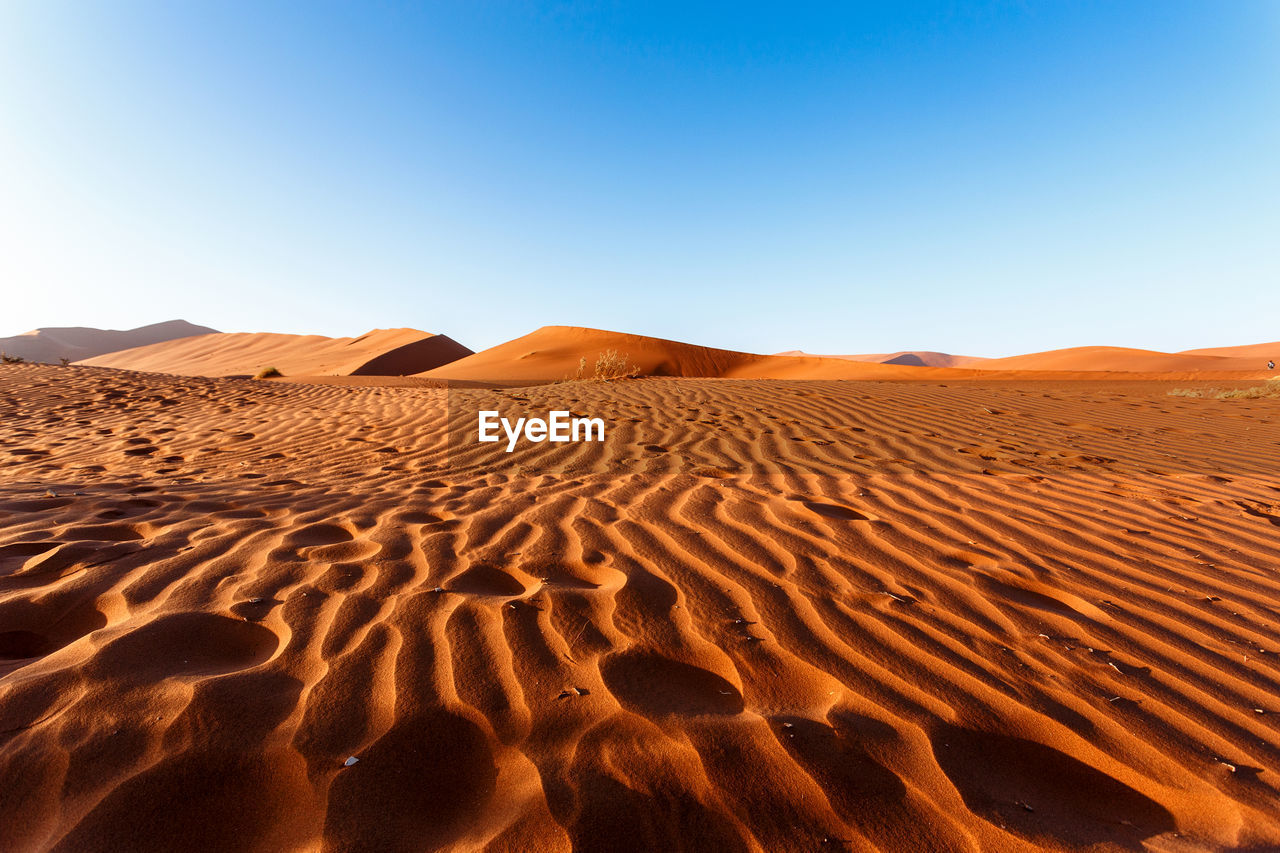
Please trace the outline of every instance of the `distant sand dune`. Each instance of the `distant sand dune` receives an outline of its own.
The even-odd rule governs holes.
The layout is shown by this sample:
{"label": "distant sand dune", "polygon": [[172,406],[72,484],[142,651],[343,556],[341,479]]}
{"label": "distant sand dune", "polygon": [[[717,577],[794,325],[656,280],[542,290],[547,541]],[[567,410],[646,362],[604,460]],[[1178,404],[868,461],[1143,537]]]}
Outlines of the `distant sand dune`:
{"label": "distant sand dune", "polygon": [[470,354],[470,350],[450,338],[413,329],[373,330],[357,338],[336,338],[268,333],[219,333],[117,352],[83,361],[84,365],[184,375],[217,377],[253,375],[265,367],[275,367],[288,377],[307,376],[396,376],[412,374],[433,368]]}
{"label": "distant sand dune", "polygon": [[1215,353],[1198,352],[1170,353],[1120,347],[1091,346],[1072,348],[987,360],[971,365],[981,370],[1046,370],[1156,372],[1219,371],[1245,371],[1265,369],[1266,357],[1250,355],[1252,348],[1226,348]]}
{"label": "distant sand dune", "polygon": [[[599,354],[611,351],[627,356],[642,376],[705,378],[843,380],[902,379],[962,381],[993,378],[1062,380],[1067,379],[1173,379],[1198,380],[1210,372],[1226,380],[1265,377],[1265,362],[1193,356],[1179,356],[1113,348],[1086,348],[1005,359],[974,359],[937,353],[905,353],[893,363],[801,354],[763,355],[723,350],[645,336],[585,328],[551,326],[418,375],[425,378],[505,385],[548,383],[574,377],[581,361],[589,378]],[[966,367],[936,367],[916,364],[924,355],[965,361]]]}
{"label": "distant sand dune", "polygon": [[698,378],[894,380],[963,380],[1000,377],[1024,379],[1113,378],[1195,380],[1211,374],[1227,379],[1265,376],[1268,344],[1172,354],[1116,347],[1081,347],[995,359],[980,358],[921,350],[879,354],[816,356],[798,350],[774,355],[731,351],[634,334],[576,327],[549,326],[475,354],[446,336],[405,329],[377,330],[353,339],[262,333],[216,333],[142,346],[82,360],[84,365],[201,376],[245,376],[273,366],[289,379],[405,377],[498,386],[549,383],[577,377],[581,364],[586,378],[593,377],[596,360],[607,352],[624,358],[639,376]]}
{"label": "distant sand dune", "polygon": [[776,355],[796,357],[800,356],[830,359],[842,359],[863,362],[873,362],[903,365],[937,367],[958,367],[973,366],[987,359],[981,357],[957,355],[932,351],[913,350],[890,353],[867,354],[815,355],[798,350],[793,350]]}
{"label": "distant sand dune", "polygon": [[0,339],[0,351],[11,356],[19,356],[31,362],[57,363],[64,358],[74,362],[112,352],[198,335],[217,333],[214,329],[195,325],[182,320],[175,320],[141,327],[126,331],[108,330],[84,327],[51,327],[37,329],[24,334]]}
{"label": "distant sand dune", "polygon": [[550,382],[575,376],[581,360],[585,360],[587,377],[591,376],[595,361],[601,353],[612,351],[627,357],[643,376],[699,378],[802,378],[813,379],[924,378],[929,375],[891,365],[851,362],[834,358],[774,356],[730,351],[645,336],[586,328],[550,326],[420,375],[432,378],[474,381],[517,382]]}
{"label": "distant sand dune", "polygon": [[1179,355],[1196,355],[1248,359],[1256,362],[1265,362],[1270,359],[1280,363],[1280,341],[1248,345],[1210,348],[1182,351]]}

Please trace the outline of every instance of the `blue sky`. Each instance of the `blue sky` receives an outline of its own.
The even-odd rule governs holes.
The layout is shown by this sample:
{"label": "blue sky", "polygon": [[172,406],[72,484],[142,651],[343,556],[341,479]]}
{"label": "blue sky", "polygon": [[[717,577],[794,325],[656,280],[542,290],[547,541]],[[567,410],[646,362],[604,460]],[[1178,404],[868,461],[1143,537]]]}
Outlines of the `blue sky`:
{"label": "blue sky", "polygon": [[995,356],[1075,345],[1108,344],[1167,349],[1280,340],[1280,2],[860,3],[644,3],[166,2],[10,0],[0,6],[0,336],[44,325],[132,326],[178,317],[228,330],[355,334],[374,327],[409,326],[443,332],[479,349],[551,323],[609,328],[752,351],[873,352],[917,348]]}

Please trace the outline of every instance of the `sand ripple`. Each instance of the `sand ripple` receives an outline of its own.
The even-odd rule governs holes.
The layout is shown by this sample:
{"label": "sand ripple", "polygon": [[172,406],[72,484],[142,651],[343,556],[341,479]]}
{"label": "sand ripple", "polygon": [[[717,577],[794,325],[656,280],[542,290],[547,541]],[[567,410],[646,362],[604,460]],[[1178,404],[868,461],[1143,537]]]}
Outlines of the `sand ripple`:
{"label": "sand ripple", "polygon": [[[0,815],[5,849],[738,850],[1274,849],[1280,846],[1280,495],[1278,402],[1169,398],[1159,383],[915,383],[650,380],[500,391],[269,384],[35,365],[0,371],[0,459]],[[554,402],[608,419],[605,444],[501,449],[452,443],[444,414],[477,404],[544,411]]]}

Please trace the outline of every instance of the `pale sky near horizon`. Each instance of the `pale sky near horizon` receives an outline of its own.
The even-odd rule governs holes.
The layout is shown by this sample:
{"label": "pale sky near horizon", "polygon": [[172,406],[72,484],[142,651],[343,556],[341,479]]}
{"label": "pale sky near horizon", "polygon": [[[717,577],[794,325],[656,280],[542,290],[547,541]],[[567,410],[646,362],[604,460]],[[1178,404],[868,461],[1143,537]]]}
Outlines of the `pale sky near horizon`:
{"label": "pale sky near horizon", "polygon": [[478,350],[552,323],[607,328],[747,351],[876,352],[923,348],[988,357],[1095,343],[1171,350],[1280,340],[1280,2],[1145,2],[871,3],[423,3],[8,0],[0,11],[0,337],[44,325],[126,328],[179,317],[221,329],[351,335],[376,327],[410,326],[445,333]]}

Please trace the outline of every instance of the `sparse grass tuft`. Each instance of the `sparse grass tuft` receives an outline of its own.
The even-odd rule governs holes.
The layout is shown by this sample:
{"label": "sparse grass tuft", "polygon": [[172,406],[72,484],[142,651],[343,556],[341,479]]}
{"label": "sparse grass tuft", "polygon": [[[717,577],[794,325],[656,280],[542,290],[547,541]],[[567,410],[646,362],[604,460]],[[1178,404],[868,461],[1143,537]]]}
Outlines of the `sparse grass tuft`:
{"label": "sparse grass tuft", "polygon": [[60,357],[61,366],[70,366],[71,362],[70,358],[66,357]]}
{"label": "sparse grass tuft", "polygon": [[595,380],[606,381],[638,377],[641,371],[640,367],[629,362],[628,354],[619,355],[616,350],[610,350],[599,353],[594,366],[594,372],[589,374],[586,356],[580,357],[578,368],[574,376],[566,376],[563,382],[587,381]]}
{"label": "sparse grass tuft", "polygon": [[639,367],[629,363],[627,354],[619,355],[616,350],[609,350],[599,354],[595,366],[595,379],[604,381],[635,377],[641,372]]}
{"label": "sparse grass tuft", "polygon": [[0,362],[7,364],[18,364],[25,363],[26,359],[21,356],[12,356],[4,352],[0,352]]}
{"label": "sparse grass tuft", "polygon": [[254,379],[265,379],[275,377],[282,377],[283,375],[276,367],[264,367],[255,374]]}
{"label": "sparse grass tuft", "polygon": [[1224,391],[1218,394],[1219,399],[1248,399],[1271,398],[1280,398],[1280,383],[1273,382],[1265,386],[1257,386],[1244,389],[1236,389]]}
{"label": "sparse grass tuft", "polygon": [[1197,398],[1228,399],[1247,399],[1280,398],[1280,381],[1274,380],[1269,380],[1267,385],[1257,386],[1241,389],[1221,389],[1217,388],[1203,389],[1190,389],[1186,388],[1174,389],[1166,393],[1170,396]]}

